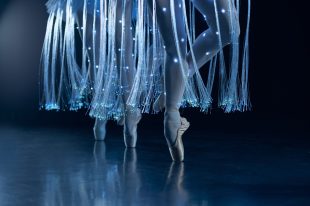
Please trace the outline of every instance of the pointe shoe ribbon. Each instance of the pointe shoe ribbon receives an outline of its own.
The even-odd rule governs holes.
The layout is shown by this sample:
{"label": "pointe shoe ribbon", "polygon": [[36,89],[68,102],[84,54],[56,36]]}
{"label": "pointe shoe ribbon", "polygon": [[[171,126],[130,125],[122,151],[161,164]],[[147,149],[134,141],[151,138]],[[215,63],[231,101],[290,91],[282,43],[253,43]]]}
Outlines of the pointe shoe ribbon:
{"label": "pointe shoe ribbon", "polygon": [[169,147],[169,149],[172,159],[176,162],[180,162],[184,161],[184,148],[183,144],[182,137],[186,130],[189,128],[190,124],[187,120],[186,118],[181,117],[181,125],[177,132],[177,136],[176,141],[174,145]]}

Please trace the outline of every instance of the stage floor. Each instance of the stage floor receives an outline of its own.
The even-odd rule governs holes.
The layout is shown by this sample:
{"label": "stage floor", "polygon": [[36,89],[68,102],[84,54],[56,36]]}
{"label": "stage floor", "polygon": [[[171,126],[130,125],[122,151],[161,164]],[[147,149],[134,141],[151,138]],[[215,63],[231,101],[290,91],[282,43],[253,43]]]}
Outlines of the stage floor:
{"label": "stage floor", "polygon": [[194,205],[211,206],[215,205],[234,206],[263,206],[310,205],[310,142],[306,134],[267,131],[261,132],[232,133],[197,131],[190,131],[184,135],[186,161],[180,164],[172,163],[161,131],[139,131],[139,141],[136,149],[125,149],[122,138],[121,131],[109,133],[105,142],[93,142],[91,130],[80,129],[32,128],[7,126],[0,128],[0,206],[33,206],[37,205],[54,206],[69,206],[106,205],[110,206],[127,205],[141,206],[152,205]]}

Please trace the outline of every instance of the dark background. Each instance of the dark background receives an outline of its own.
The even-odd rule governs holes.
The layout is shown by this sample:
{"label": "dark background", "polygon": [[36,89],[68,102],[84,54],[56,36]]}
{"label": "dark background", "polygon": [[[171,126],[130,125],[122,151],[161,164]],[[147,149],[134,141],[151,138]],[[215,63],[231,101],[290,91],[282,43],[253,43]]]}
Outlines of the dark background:
{"label": "dark background", "polygon": [[[251,52],[250,74],[251,96],[254,111],[243,113],[225,114],[221,111],[215,109],[210,115],[203,114],[196,110],[187,110],[182,112],[192,122],[192,128],[200,130],[209,130],[240,131],[245,129],[249,131],[260,129],[270,130],[288,128],[292,131],[307,131],[309,124],[309,69],[309,59],[307,50],[309,46],[309,33],[307,33],[307,17],[308,13],[307,6],[286,0],[278,1],[260,1],[252,0],[252,9],[251,36],[250,42]],[[46,112],[38,110],[38,77],[40,54],[46,27],[47,15],[43,0],[0,0],[0,121],[4,124],[15,124],[29,126],[57,126],[91,128],[93,120],[88,117],[86,111],[74,112]],[[146,115],[141,124],[140,130],[154,128],[154,124],[162,125],[162,114],[153,116]],[[109,123],[109,127],[116,129],[115,123]]]}

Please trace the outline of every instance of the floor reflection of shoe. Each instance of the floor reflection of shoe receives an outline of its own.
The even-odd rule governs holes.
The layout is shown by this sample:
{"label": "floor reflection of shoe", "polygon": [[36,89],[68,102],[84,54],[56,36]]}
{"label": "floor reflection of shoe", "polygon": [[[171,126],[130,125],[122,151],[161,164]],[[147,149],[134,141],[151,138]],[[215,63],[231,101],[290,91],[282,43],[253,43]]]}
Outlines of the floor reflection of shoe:
{"label": "floor reflection of shoe", "polygon": [[172,162],[170,167],[165,186],[164,191],[165,191],[165,195],[169,198],[170,205],[191,205],[193,204],[189,204],[189,195],[184,184],[184,178],[185,174],[184,169],[184,163],[182,162]]}
{"label": "floor reflection of shoe", "polygon": [[93,129],[94,135],[95,140],[97,141],[101,141],[105,140],[106,134],[106,125],[107,121],[106,120],[102,120],[96,119]]}
{"label": "floor reflection of shoe", "polygon": [[106,146],[104,141],[96,141],[94,142],[93,153],[94,157],[96,165],[96,166],[101,165],[102,165],[102,164],[106,159]]}
{"label": "floor reflection of shoe", "polygon": [[184,148],[183,144],[182,137],[186,130],[189,128],[190,124],[186,119],[181,117],[181,125],[177,132],[177,136],[176,141],[174,144],[175,145],[170,146],[169,149],[172,159],[176,162],[180,162],[184,161]]}
{"label": "floor reflection of shoe", "polygon": [[125,148],[124,153],[124,155],[123,164],[127,164],[136,163],[137,161],[137,153],[135,148]]}
{"label": "floor reflection of shoe", "polygon": [[168,173],[166,185],[170,185],[177,188],[179,190],[184,190],[182,189],[183,185],[184,171],[184,163],[182,162],[180,163],[172,162],[170,166],[169,173]]}
{"label": "floor reflection of shoe", "polygon": [[124,142],[126,147],[132,148],[136,147],[137,137],[137,126],[142,117],[141,112],[140,110],[136,110],[138,111],[130,112],[132,111],[126,112],[124,127],[123,132],[124,138]]}

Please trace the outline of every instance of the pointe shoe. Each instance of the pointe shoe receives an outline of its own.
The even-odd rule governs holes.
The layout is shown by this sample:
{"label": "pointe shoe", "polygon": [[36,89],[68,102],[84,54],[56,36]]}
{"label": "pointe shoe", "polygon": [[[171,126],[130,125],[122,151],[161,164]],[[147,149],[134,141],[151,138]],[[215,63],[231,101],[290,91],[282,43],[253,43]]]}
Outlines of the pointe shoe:
{"label": "pointe shoe", "polygon": [[93,129],[94,135],[95,140],[98,141],[104,141],[106,136],[106,125],[107,121],[106,120],[102,120],[96,119]]}
{"label": "pointe shoe", "polygon": [[174,145],[169,147],[170,154],[174,162],[180,162],[184,161],[184,148],[183,144],[182,137],[186,130],[189,128],[190,124],[186,119],[181,117],[181,125],[177,132],[177,137],[175,142]]}
{"label": "pointe shoe", "polygon": [[140,110],[136,110],[138,111],[130,112],[131,111],[126,112],[125,117],[124,127],[123,131],[124,139],[125,146],[128,148],[132,148],[136,147],[137,137],[137,126],[142,117],[141,112]]}

